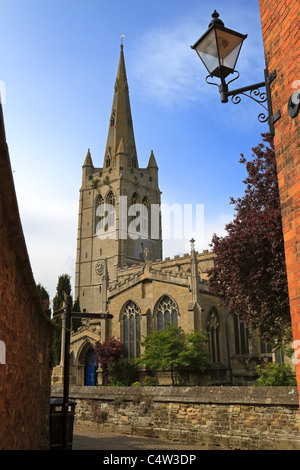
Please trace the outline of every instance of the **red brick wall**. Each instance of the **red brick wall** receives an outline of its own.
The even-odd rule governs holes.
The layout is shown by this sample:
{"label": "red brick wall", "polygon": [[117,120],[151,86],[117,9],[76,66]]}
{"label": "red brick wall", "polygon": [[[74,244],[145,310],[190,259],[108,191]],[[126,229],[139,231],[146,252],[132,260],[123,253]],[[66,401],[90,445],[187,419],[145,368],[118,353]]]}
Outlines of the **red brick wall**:
{"label": "red brick wall", "polygon": [[[288,101],[293,92],[300,89],[300,31],[299,27],[300,9],[300,0],[259,0],[265,54],[267,67],[270,73],[275,69],[277,73],[277,77],[271,86],[273,113],[281,110],[281,117],[275,124],[275,145],[282,214],[286,261],[289,289],[290,305],[294,339],[296,347],[300,346],[300,202],[300,112],[294,120],[288,115],[287,108]],[[300,392],[300,364],[296,365],[298,386]],[[296,363],[300,360],[300,353],[296,351]]]}
{"label": "red brick wall", "polygon": [[6,351],[6,363],[0,365],[0,450],[30,450],[49,449],[50,384],[51,380],[51,351],[53,327],[43,312],[32,273],[20,220],[5,137],[1,108],[0,106],[0,340],[5,343]]}
{"label": "red brick wall", "polygon": [[[34,308],[30,295],[20,272],[14,252],[8,241],[6,226],[1,222],[0,227],[0,339],[6,343],[6,365],[0,365],[0,449],[41,449],[49,447],[49,385],[50,381],[49,354],[49,334],[46,323],[41,317],[40,313]],[[2,204],[0,202],[0,221],[4,221]]]}

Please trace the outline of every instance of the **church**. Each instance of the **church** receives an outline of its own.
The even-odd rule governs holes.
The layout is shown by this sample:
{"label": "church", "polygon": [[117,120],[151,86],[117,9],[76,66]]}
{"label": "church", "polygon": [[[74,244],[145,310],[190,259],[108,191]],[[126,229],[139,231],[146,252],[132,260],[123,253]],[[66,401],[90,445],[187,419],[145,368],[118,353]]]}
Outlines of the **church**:
{"label": "church", "polygon": [[[207,345],[213,366],[206,373],[190,374],[189,383],[198,385],[251,384],[255,376],[255,366],[263,360],[274,361],[274,355],[255,333],[248,330],[236,315],[228,316],[220,298],[210,292],[207,281],[207,272],[213,266],[214,254],[208,250],[198,253],[195,249],[195,241],[191,240],[190,253],[163,259],[162,246],[161,193],[158,180],[158,167],[153,151],[149,151],[149,160],[146,168],[140,168],[135,142],[123,48],[121,44],[117,76],[115,81],[112,107],[108,122],[108,132],[102,167],[95,166],[89,149],[82,167],[82,185],[80,189],[76,263],[75,299],[79,299],[81,313],[90,314],[90,318],[82,320],[82,326],[71,334],[70,383],[91,386],[102,384],[102,375],[96,365],[93,344],[98,341],[102,342],[109,337],[114,337],[124,344],[128,357],[137,358],[141,352],[140,341],[151,332],[163,330],[172,322],[182,328],[185,332],[200,331],[207,335]],[[54,367],[52,382],[59,383],[62,379],[62,365]],[[161,372],[158,376],[160,384],[170,384],[170,376]]]}

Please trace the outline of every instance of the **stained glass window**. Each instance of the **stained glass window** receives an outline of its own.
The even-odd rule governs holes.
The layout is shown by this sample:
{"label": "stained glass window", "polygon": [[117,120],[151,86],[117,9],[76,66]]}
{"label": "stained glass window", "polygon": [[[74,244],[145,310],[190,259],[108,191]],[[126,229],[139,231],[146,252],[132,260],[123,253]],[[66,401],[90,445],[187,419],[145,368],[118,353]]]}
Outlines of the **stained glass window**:
{"label": "stained glass window", "polygon": [[[103,216],[101,216],[98,214],[102,212],[97,211],[98,207],[104,203],[104,200],[101,194],[99,193],[96,198],[95,203],[95,230],[97,233],[97,230],[102,229],[102,225],[100,223],[99,227],[98,225],[99,223],[103,218]],[[98,228],[96,227],[98,226]]]}
{"label": "stained glass window", "polygon": [[156,313],[157,323],[157,331],[161,331],[165,330],[171,324],[178,327],[178,309],[176,304],[169,296],[164,296],[158,305]]}
{"label": "stained glass window", "polygon": [[110,191],[107,196],[106,199],[106,201],[108,205],[108,218],[107,216],[108,224],[108,230],[113,227],[114,227],[115,221],[115,197],[112,191]]}
{"label": "stained glass window", "polygon": [[244,324],[239,318],[240,317],[236,314],[235,313],[233,317],[234,323],[235,347],[235,350],[236,354],[249,354],[248,333],[248,329]]}
{"label": "stained glass window", "polygon": [[128,357],[135,358],[140,355],[141,327],[141,315],[140,310],[136,304],[132,301],[129,301],[126,306],[123,313],[123,343]]}
{"label": "stained glass window", "polygon": [[207,332],[209,341],[208,342],[209,346],[209,350],[211,357],[212,362],[220,362],[220,340],[219,342],[220,326],[219,317],[216,309],[213,307],[210,311],[207,322]]}

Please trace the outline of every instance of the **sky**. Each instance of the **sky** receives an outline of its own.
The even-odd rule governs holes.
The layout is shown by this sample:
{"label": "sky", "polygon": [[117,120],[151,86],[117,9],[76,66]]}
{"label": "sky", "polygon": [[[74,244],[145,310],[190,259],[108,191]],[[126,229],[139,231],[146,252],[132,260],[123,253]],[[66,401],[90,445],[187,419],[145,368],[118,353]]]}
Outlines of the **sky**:
{"label": "sky", "polygon": [[[265,64],[258,0],[150,0],[34,0],[1,0],[0,51],[0,84],[6,133],[22,225],[35,281],[43,284],[53,299],[59,274],[69,274],[74,292],[79,194],[84,159],[89,148],[95,167],[101,167],[103,162],[122,35],[135,138],[140,168],[146,168],[152,149],[159,168],[159,182],[163,204],[195,207],[202,206],[204,217],[201,232],[185,230],[182,239],[164,239],[163,256],[168,257],[189,252],[191,235],[195,238],[196,250],[208,249],[214,232],[221,237],[226,234],[225,225],[233,219],[234,209],[229,198],[242,196],[244,192],[245,167],[239,161],[241,153],[252,159],[252,149],[262,141],[261,134],[268,131],[268,126],[257,121],[260,106],[244,96],[240,104],[221,104],[218,88],[205,82],[206,70],[195,52],[190,47],[207,30],[214,8],[218,11],[226,27],[248,35],[242,47],[237,66],[240,76],[231,86],[237,88],[263,81]],[[163,235],[167,232],[163,222]]]}

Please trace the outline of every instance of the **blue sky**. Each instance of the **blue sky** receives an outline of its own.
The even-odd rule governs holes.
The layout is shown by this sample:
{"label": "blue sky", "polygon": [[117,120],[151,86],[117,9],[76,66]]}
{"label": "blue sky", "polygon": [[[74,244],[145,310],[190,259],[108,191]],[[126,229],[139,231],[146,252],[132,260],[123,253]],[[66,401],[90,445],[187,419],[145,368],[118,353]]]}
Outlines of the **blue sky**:
{"label": "blue sky", "polygon": [[[42,283],[54,297],[58,274],[69,273],[74,281],[79,193],[82,165],[89,147],[95,166],[102,166],[120,50],[120,37],[124,34],[124,49],[139,167],[146,167],[152,148],[159,167],[159,180],[163,204],[204,204],[204,242],[196,238],[196,250],[206,249],[214,232],[223,236],[225,224],[232,220],[233,208],[229,203],[230,196],[237,197],[243,195],[245,168],[239,162],[241,152],[250,158],[254,147],[261,141],[261,133],[268,130],[267,125],[258,122],[259,106],[246,98],[238,105],[221,103],[217,87],[205,84],[206,71],[195,52],[189,48],[206,30],[213,10],[217,10],[226,26],[248,35],[243,45],[237,67],[241,76],[234,84],[235,88],[262,81],[265,66],[258,0],[213,0],[130,0],[1,0],[0,59],[0,82],[6,131],[22,223],[35,280]],[[189,252],[188,236],[185,240],[165,240],[164,257]]]}

